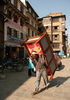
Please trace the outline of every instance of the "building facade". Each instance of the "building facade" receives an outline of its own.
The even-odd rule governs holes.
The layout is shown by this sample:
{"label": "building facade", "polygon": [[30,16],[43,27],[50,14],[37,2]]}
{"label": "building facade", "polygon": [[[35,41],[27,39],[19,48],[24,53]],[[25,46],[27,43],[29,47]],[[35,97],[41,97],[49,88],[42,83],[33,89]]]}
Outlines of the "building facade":
{"label": "building facade", "polygon": [[28,1],[24,0],[24,2],[21,2],[21,0],[1,0],[0,5],[0,42],[1,46],[0,50],[1,54],[0,55],[4,55],[5,56],[6,54],[10,56],[18,55],[16,56],[20,57],[24,57],[26,54],[25,49],[23,46],[22,48],[20,44],[23,40],[24,41],[30,37],[37,35],[39,34],[37,34],[40,30],[42,34],[43,29],[44,31],[45,29],[50,38],[50,40],[53,44],[53,50],[58,53],[64,52],[65,55],[66,53],[66,43],[67,43],[66,39],[67,41],[66,37],[67,39],[66,32],[66,16],[61,13],[52,13],[47,16],[44,17],[39,19],[37,18],[39,17],[35,10],[34,10]]}
{"label": "building facade", "polygon": [[28,1],[26,1],[27,9],[27,14],[28,20],[26,26],[27,24],[28,32],[27,37],[31,37],[37,35],[38,29],[38,18],[39,16],[38,15],[32,7]]}
{"label": "building facade", "polygon": [[35,36],[38,30],[38,16],[37,14],[28,1],[24,0],[22,3],[21,0],[0,0],[4,2],[0,2],[0,7],[1,11],[5,16],[6,14],[6,18],[4,20],[4,16],[0,13],[0,33],[1,31],[0,36],[0,43],[2,44],[1,48],[3,45],[3,55],[5,56],[6,54],[10,56],[14,56],[23,57],[26,55],[25,48],[23,47],[21,47],[20,43],[30,37]]}
{"label": "building facade", "polygon": [[53,47],[53,51],[57,52],[59,54],[64,53],[65,55],[67,51],[66,47],[67,45],[67,41],[66,28],[66,16],[61,13],[50,13],[49,15],[44,17],[40,19],[39,20],[39,24],[41,24],[42,22],[42,24],[45,28],[46,31],[50,38],[51,43],[52,41],[53,46],[51,47]]}
{"label": "building facade", "polygon": [[[25,40],[27,35],[26,36],[27,32],[26,21],[27,20],[26,13],[27,8],[26,7],[20,0],[3,0],[7,3],[5,5],[2,5],[3,10],[2,10],[0,5],[1,12],[2,12],[7,16],[5,20],[3,20],[3,23],[2,21],[4,27],[3,28],[4,32],[3,30],[3,36],[2,34],[0,41],[3,37],[3,41],[2,39],[3,43],[2,44],[4,43],[4,53],[3,51],[4,55],[3,53],[4,57],[6,54],[10,56],[18,56],[22,57],[20,56],[24,57],[24,47],[21,47],[20,43]],[[2,29],[1,27],[3,26],[1,25],[1,26],[0,28]],[[2,3],[4,4],[4,2]],[[0,34],[1,36],[1,32]]]}
{"label": "building facade", "polygon": [[4,53],[4,21],[6,17],[6,15],[4,13],[4,6],[6,5],[6,1],[4,0],[0,0],[0,57],[3,57]]}

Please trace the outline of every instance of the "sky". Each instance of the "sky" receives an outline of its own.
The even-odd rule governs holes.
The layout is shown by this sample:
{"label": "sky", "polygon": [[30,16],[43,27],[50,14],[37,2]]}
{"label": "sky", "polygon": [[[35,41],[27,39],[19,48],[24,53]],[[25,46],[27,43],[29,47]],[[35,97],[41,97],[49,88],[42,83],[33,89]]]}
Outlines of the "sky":
{"label": "sky", "polygon": [[[67,29],[66,34],[68,34],[68,43],[70,43],[70,0],[28,0],[31,5],[35,11],[36,11],[40,18],[46,16],[50,13],[55,13],[62,12],[64,16],[65,14],[66,16],[66,27]],[[20,0],[23,1],[25,0]]]}

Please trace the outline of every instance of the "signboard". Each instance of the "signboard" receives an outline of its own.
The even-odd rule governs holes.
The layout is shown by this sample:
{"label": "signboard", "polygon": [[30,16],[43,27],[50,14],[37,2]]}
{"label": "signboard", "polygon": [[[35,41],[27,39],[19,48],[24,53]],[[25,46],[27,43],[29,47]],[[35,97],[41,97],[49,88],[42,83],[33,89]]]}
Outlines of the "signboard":
{"label": "signboard", "polygon": [[28,48],[30,53],[33,51],[37,51],[35,52],[40,53],[42,54],[43,53],[41,47],[39,43],[35,43],[37,44],[28,44],[27,47]]}

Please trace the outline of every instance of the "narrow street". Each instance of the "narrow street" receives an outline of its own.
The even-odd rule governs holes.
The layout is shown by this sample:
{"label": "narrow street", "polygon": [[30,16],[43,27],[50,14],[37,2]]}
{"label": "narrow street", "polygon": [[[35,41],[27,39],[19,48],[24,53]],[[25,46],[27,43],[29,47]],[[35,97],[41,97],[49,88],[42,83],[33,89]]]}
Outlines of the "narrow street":
{"label": "narrow street", "polygon": [[62,62],[63,66],[61,70],[60,71],[56,71],[54,77],[54,79],[52,80],[48,89],[44,89],[44,85],[43,82],[41,82],[40,87],[41,90],[39,94],[33,96],[32,93],[34,90],[35,75],[34,77],[33,75],[30,79],[27,75],[27,70],[28,69],[24,68],[23,72],[6,72],[6,78],[4,79],[0,79],[0,100],[70,100],[70,58],[66,59],[63,59]]}

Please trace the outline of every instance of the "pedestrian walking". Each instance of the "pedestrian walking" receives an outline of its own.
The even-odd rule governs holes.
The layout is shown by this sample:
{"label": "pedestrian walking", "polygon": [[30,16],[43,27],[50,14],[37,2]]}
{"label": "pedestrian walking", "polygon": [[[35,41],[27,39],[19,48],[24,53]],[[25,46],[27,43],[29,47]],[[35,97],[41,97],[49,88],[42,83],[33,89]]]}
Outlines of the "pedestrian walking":
{"label": "pedestrian walking", "polygon": [[42,54],[38,55],[40,54],[35,54],[33,60],[34,66],[35,64],[36,72],[36,77],[35,88],[35,92],[34,90],[33,95],[37,94],[39,91],[39,87],[41,79],[42,76],[44,81],[45,86],[47,86],[48,82],[48,77],[46,68],[47,64],[46,57]]}
{"label": "pedestrian walking", "polygon": [[34,65],[32,61],[32,57],[30,56],[28,59],[28,76],[30,77],[32,74],[32,70],[34,73]]}

